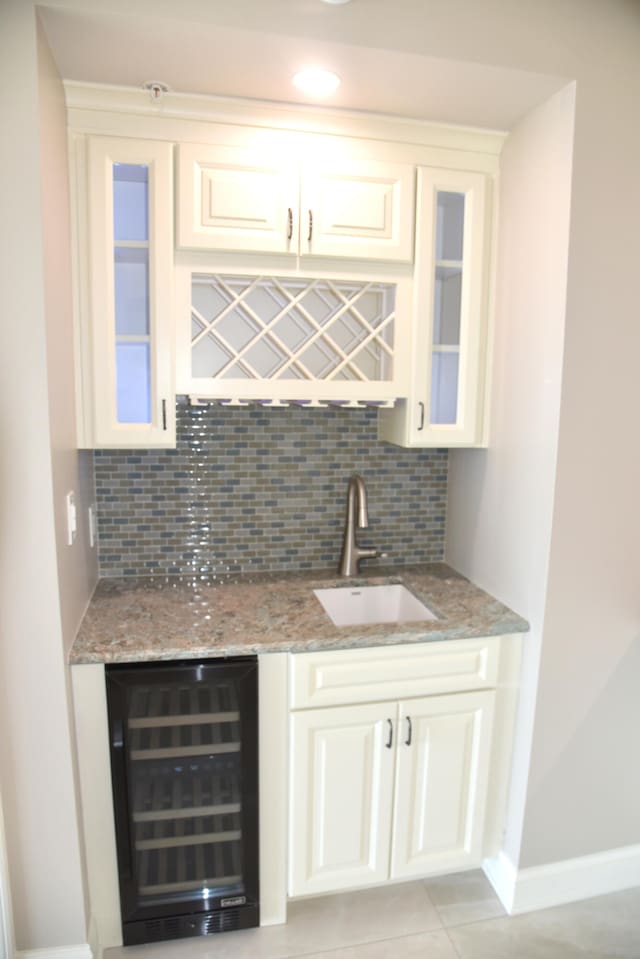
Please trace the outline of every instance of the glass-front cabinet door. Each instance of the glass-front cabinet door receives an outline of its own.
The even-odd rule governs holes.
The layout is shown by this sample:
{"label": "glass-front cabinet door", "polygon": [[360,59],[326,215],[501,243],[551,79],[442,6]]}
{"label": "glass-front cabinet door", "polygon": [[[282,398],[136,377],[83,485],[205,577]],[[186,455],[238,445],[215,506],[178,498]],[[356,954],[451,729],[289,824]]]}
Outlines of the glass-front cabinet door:
{"label": "glass-front cabinet door", "polygon": [[486,315],[486,287],[484,266],[486,215],[486,177],[475,173],[421,169],[420,174],[420,215],[431,228],[423,233],[415,296],[417,343],[416,389],[411,411],[411,431],[418,444],[422,437],[443,445],[474,445],[480,443],[483,398]]}
{"label": "glass-front cabinet door", "polygon": [[381,414],[380,437],[405,446],[481,446],[486,442],[483,428],[488,301],[488,278],[490,239],[489,177],[483,173],[429,168],[418,169],[418,194],[416,244],[416,267],[413,298],[413,367],[409,397],[393,410]]}
{"label": "glass-front cabinet door", "polygon": [[171,145],[160,142],[94,137],[88,139],[87,170],[88,286],[86,300],[87,314],[83,327],[83,369],[90,382],[83,385],[85,445],[101,447],[171,446],[175,444],[172,344],[170,325],[172,294],[172,220]]}

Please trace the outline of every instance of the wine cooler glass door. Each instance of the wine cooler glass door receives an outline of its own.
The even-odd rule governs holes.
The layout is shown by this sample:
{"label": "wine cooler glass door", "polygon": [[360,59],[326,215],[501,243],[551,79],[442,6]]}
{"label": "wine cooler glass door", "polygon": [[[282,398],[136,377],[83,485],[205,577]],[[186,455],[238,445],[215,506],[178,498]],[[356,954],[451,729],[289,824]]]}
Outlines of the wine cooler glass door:
{"label": "wine cooler glass door", "polygon": [[110,668],[108,678],[115,805],[123,922],[156,916],[214,911],[258,902],[257,697],[257,665],[254,658],[231,661]]}

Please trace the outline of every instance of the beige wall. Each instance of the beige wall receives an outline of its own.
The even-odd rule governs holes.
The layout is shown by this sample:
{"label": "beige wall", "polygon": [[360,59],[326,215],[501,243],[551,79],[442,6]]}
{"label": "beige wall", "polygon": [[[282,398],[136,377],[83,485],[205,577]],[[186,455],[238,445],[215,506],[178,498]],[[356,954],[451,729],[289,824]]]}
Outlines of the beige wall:
{"label": "beige wall", "polygon": [[[0,269],[0,355],[4,359],[0,381],[0,664],[0,765],[16,943],[19,950],[87,942],[68,707],[66,648],[72,638],[80,611],[88,600],[91,576],[78,548],[72,562],[58,552],[56,528],[60,518],[59,488],[71,482],[86,486],[86,470],[69,451],[73,445],[73,416],[66,399],[65,379],[73,379],[69,335],[68,254],[66,242],[64,130],[61,123],[60,87],[42,47],[44,75],[39,89],[37,32],[33,6],[20,0],[5,0],[0,9],[0,114],[5,134],[0,159],[0,202],[4,238]],[[65,353],[49,379],[47,347],[53,340],[58,347],[48,352],[54,363]]]}
{"label": "beige wall", "polygon": [[555,478],[564,335],[575,90],[573,84],[534,111],[516,128],[503,149],[500,180],[500,214],[491,403],[491,430],[489,450],[454,450],[450,460],[446,555],[450,564],[527,617],[532,627],[524,646],[520,709],[505,850],[517,863],[524,812],[540,652],[543,635]]}
{"label": "beige wall", "polygon": [[[523,418],[521,432],[493,433],[498,442],[491,455],[517,457],[528,469],[506,479],[496,472],[489,482],[475,464],[472,479],[461,476],[474,453],[454,456],[450,522],[459,508],[462,489],[474,502],[472,522],[485,531],[488,523],[512,525],[514,495],[523,497],[508,549],[516,564],[511,572],[490,550],[491,534],[479,544],[470,528],[467,552],[459,540],[452,554],[463,568],[474,569],[488,585],[535,621],[525,678],[527,722],[520,726],[519,774],[508,834],[508,850],[522,868],[640,843],[640,775],[634,757],[640,725],[640,591],[638,484],[640,464],[636,411],[640,408],[639,343],[636,278],[640,255],[638,170],[640,134],[636,120],[640,91],[640,5],[622,0],[604,5],[590,1],[564,4],[551,15],[547,4],[521,5],[530,27],[513,36],[500,61],[517,59],[533,69],[550,69],[577,78],[577,91],[565,336],[555,495],[539,510],[549,478],[549,456],[554,440],[530,429],[540,415],[533,405]],[[553,377],[558,355],[545,316],[531,356],[541,382],[549,370]],[[539,600],[545,594],[544,582],[523,559],[523,550],[530,545],[532,563],[550,529],[548,575],[542,620]],[[527,508],[542,522],[537,532],[525,517]],[[511,361],[524,370],[527,363],[515,347]],[[532,691],[539,661],[539,680],[534,714]],[[514,276],[514,289],[525,289],[530,281]],[[478,35],[478,57],[490,45]],[[497,496],[505,493],[505,509],[497,509]],[[500,412],[496,409],[494,426],[500,431]],[[557,233],[549,230],[549,243],[557,242]],[[531,730],[531,757],[525,745]],[[554,347],[550,359],[542,351]],[[527,534],[522,542],[514,531]]]}
{"label": "beige wall", "polygon": [[[48,387],[55,533],[59,576],[63,637],[67,654],[97,579],[97,549],[89,547],[88,506],[95,500],[93,454],[76,450],[73,338],[73,310],[71,280],[71,251],[66,112],[63,86],[43,32],[38,28],[39,99],[41,148],[41,180]],[[71,490],[75,491],[78,521],[78,533],[73,547],[67,546],[65,496]]]}
{"label": "beige wall", "polygon": [[640,515],[640,445],[637,418],[640,407],[640,326],[637,285],[640,256],[640,192],[637,181],[640,164],[640,127],[637,120],[640,91],[640,4],[630,6],[625,38],[620,37],[619,52],[634,42],[634,60],[599,55],[577,98],[592,106],[577,125],[562,410],[547,603],[529,787],[523,836],[523,866],[640,843],[640,765],[637,760],[640,719]]}

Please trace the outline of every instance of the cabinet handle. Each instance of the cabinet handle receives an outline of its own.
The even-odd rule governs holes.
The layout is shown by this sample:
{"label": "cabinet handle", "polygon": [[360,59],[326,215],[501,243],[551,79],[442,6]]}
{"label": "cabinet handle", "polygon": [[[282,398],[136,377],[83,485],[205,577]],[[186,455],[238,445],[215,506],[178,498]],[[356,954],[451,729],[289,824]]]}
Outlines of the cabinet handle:
{"label": "cabinet handle", "polygon": [[405,745],[410,746],[412,739],[412,723],[411,718],[407,715],[407,738],[405,741]]}
{"label": "cabinet handle", "polygon": [[287,240],[291,241],[293,233],[293,215],[292,208],[289,207],[287,213]]}
{"label": "cabinet handle", "polygon": [[112,749],[122,749],[124,746],[124,730],[122,721],[118,719],[113,723],[112,734]]}
{"label": "cabinet handle", "polygon": [[388,740],[386,744],[386,748],[391,749],[393,741],[393,725],[391,719],[387,719],[388,727]]}
{"label": "cabinet handle", "polygon": [[308,242],[311,242],[313,233],[313,214],[310,208],[308,212],[309,220]]}
{"label": "cabinet handle", "polygon": [[418,431],[422,431],[424,427],[425,413],[425,406],[424,402],[420,401],[419,403],[420,413],[420,420],[418,428]]}
{"label": "cabinet handle", "polygon": [[166,399],[162,399],[162,427],[163,431],[167,431],[167,410]]}

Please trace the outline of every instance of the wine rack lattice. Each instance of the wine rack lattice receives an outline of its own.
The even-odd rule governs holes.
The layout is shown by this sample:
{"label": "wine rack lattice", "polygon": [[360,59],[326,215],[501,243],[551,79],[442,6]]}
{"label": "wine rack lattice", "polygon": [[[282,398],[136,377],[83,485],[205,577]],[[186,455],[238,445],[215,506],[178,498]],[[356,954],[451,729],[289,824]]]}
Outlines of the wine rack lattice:
{"label": "wine rack lattice", "polygon": [[303,382],[334,381],[372,383],[391,380],[393,372],[395,303],[395,285],[373,281],[365,282],[338,280],[193,274],[192,279],[191,344],[192,376],[240,381],[298,380]]}

